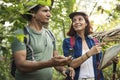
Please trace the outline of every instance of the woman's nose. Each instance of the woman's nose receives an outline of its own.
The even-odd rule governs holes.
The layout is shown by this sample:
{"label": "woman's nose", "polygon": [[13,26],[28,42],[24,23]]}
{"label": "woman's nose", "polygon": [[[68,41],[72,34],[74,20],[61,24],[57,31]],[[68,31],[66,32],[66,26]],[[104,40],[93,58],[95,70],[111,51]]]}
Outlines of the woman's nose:
{"label": "woman's nose", "polygon": [[76,21],[75,23],[79,23],[81,21],[77,20]]}

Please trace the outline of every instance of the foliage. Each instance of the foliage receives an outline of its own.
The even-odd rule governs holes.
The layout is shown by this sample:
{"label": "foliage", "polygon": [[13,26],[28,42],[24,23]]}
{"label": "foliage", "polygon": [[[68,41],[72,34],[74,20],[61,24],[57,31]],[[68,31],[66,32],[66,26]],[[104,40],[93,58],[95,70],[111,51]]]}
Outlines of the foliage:
{"label": "foliage", "polygon": [[[0,4],[0,74],[0,80],[13,80],[10,74],[10,62],[11,54],[10,44],[12,41],[13,35],[12,35],[15,30],[20,28],[24,27],[27,23],[20,15],[26,12],[28,8],[24,5],[26,4],[26,0],[3,0],[4,2],[5,3]],[[68,30],[71,22],[70,21],[69,16],[68,18],[69,13],[73,11],[74,9],[74,5],[76,0],[54,0],[54,4],[53,4],[51,12],[52,14],[50,25],[50,27],[49,27],[53,32],[56,37],[58,50],[61,55],[63,55],[62,50],[62,40],[67,37],[66,34],[66,33]],[[94,24],[94,22],[92,23],[96,26],[100,26],[96,29],[97,33],[99,31],[107,30],[116,27],[114,26],[118,26],[120,19],[120,4],[115,4],[115,6],[112,2],[111,5],[114,7],[110,10],[107,10],[102,7],[98,6],[94,6],[96,7],[95,12],[91,12],[92,14],[90,15],[97,14],[99,15],[104,13],[108,15],[108,19],[102,24]],[[111,66],[103,70],[104,71],[105,79],[105,80],[109,80],[111,75],[112,75],[112,64]],[[54,71],[54,80],[62,80],[64,77],[59,73],[55,70]],[[103,48],[104,50],[109,47],[117,43],[113,42],[109,42],[111,43],[107,43],[107,45]],[[120,72],[119,70],[120,62],[118,65],[117,71],[118,69],[117,75],[120,76]],[[120,0],[116,0],[117,3],[120,3]],[[6,25],[6,23],[9,23],[9,25]],[[0,2],[3,1],[1,0]],[[59,79],[58,77],[59,75]]]}

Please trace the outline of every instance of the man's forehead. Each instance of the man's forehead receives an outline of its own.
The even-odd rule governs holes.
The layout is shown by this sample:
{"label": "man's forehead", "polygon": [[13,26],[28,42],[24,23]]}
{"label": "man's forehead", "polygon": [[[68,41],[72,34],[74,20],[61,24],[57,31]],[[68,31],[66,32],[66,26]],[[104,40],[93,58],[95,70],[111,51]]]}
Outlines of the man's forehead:
{"label": "man's forehead", "polygon": [[46,10],[50,10],[50,7],[48,6],[43,6],[39,9],[44,10],[45,9]]}

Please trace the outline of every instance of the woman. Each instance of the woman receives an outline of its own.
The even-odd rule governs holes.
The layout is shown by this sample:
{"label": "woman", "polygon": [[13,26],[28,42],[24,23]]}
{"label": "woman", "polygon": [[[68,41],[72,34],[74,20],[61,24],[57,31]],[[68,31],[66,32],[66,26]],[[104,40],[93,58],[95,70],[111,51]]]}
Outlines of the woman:
{"label": "woman", "polygon": [[[75,44],[73,48],[74,50],[72,57],[73,55],[73,59],[72,62],[68,65],[74,68],[75,70],[75,76],[74,80],[104,80],[103,76],[102,71],[97,68],[98,67],[97,63],[99,62],[102,55],[101,50],[101,44],[99,44],[95,45],[94,40],[89,36],[92,32],[92,28],[90,24],[90,22],[88,18],[87,14],[86,14],[83,12],[74,12],[69,15],[69,16],[72,22],[69,32],[67,34],[68,36],[73,37],[74,37],[75,41]],[[71,38],[66,38],[65,40],[64,38],[63,45],[63,51],[65,56],[68,56],[69,54],[69,49],[71,48],[70,39]]]}

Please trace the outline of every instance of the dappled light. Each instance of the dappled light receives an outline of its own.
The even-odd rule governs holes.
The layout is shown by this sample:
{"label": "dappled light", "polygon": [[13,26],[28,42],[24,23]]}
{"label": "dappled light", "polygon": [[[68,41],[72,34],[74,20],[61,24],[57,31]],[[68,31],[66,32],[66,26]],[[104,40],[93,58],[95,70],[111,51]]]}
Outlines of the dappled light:
{"label": "dappled light", "polygon": [[[58,51],[60,55],[63,55],[62,47],[62,43],[63,39],[68,37],[67,34],[68,31],[70,27],[71,22],[69,18],[69,14],[74,11],[82,11],[88,14],[92,27],[93,32],[95,32],[90,36],[98,38],[100,41],[100,42],[104,42],[107,44],[102,47],[103,53],[110,47],[111,47],[117,44],[120,44],[120,0],[54,0],[54,2],[51,8],[51,17],[50,22],[48,27],[54,34],[56,38],[57,43],[56,41]],[[18,29],[22,28],[28,24],[28,23],[21,15],[28,12],[26,11],[28,11],[26,6],[24,5],[28,2],[25,0],[0,0],[0,74],[0,80],[14,80],[14,79],[10,74],[10,60],[12,55],[11,46],[11,42],[13,41],[13,37],[15,37],[12,33]],[[112,80],[112,76],[113,74],[112,69],[113,71],[113,67],[111,64],[110,66],[106,68],[102,71],[104,71],[105,80]],[[53,68],[54,69],[53,80],[63,80],[65,77],[59,73]],[[120,61],[117,65],[116,70],[116,79],[120,80]],[[43,1],[43,5],[48,4],[46,5],[50,5],[50,2],[44,3]],[[33,4],[34,3],[30,3],[29,5]],[[118,55],[119,56],[120,56],[119,52]],[[36,1],[38,0],[34,0]]]}

